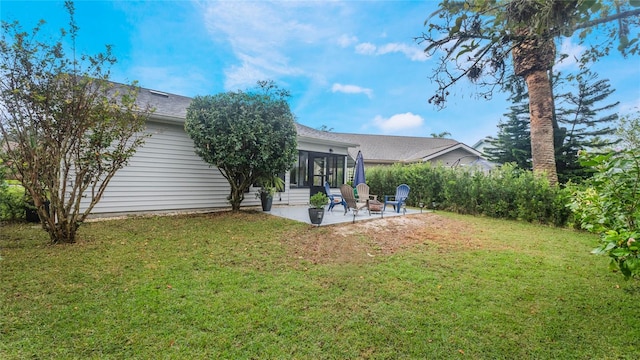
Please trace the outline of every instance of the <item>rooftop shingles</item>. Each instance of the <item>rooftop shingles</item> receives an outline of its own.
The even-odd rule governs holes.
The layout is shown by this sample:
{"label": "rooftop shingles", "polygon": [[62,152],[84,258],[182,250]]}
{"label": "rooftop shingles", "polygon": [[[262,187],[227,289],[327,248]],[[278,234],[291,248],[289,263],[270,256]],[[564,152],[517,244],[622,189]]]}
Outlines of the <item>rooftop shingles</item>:
{"label": "rooftop shingles", "polygon": [[[328,132],[314,129],[296,122],[297,136],[339,143],[343,143],[349,146],[349,155],[355,159],[357,152],[361,150],[367,161],[384,163],[407,162],[417,162],[431,155],[455,146],[461,143],[452,139],[440,138],[363,134]],[[167,117],[185,121],[187,109],[193,98],[144,88],[140,88],[137,101],[143,106],[149,105],[155,110],[152,116]]]}
{"label": "rooftop shingles", "polygon": [[186,117],[187,108],[190,104],[193,98],[142,88],[141,88],[137,98],[138,103],[142,106],[150,105],[154,110],[155,115],[185,119]]}
{"label": "rooftop shingles", "polygon": [[417,162],[430,155],[435,153],[460,144],[457,140],[442,138],[418,137],[383,135],[375,135],[344,133],[337,133],[335,134],[346,141],[360,144],[360,146],[349,150],[350,154],[354,159],[360,149],[366,161],[375,162]]}

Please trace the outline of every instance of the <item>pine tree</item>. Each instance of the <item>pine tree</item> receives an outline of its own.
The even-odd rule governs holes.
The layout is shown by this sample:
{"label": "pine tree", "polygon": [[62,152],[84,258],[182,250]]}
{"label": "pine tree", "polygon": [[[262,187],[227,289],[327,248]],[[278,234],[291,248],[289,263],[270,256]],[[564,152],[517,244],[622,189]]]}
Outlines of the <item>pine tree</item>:
{"label": "pine tree", "polygon": [[489,143],[492,145],[485,150],[491,161],[499,163],[514,163],[521,169],[532,169],[530,133],[528,111],[528,105],[524,102],[510,107],[511,112],[504,114],[508,119],[504,122],[501,121],[498,125],[499,130],[496,138],[490,138]]}
{"label": "pine tree", "polygon": [[574,78],[577,83],[577,91],[565,93],[557,97],[558,108],[556,112],[556,117],[564,136],[561,144],[557,147],[556,156],[557,170],[560,182],[565,183],[570,180],[577,181],[590,177],[591,171],[581,166],[578,161],[578,151],[585,149],[595,151],[611,146],[619,141],[613,137],[616,129],[611,125],[616,123],[619,115],[611,112],[620,102],[601,105],[615,90],[611,88],[608,79],[598,79],[597,75],[588,71],[584,71]]}
{"label": "pine tree", "polygon": [[[554,92],[559,88],[566,88],[576,82],[577,90],[555,96],[558,107],[555,111],[553,124],[556,155],[557,172],[560,183],[565,183],[570,180],[579,182],[591,175],[590,170],[581,166],[576,155],[583,149],[593,150],[609,147],[619,141],[614,138],[615,130],[611,125],[617,121],[618,117],[614,112],[600,117],[602,112],[611,111],[619,102],[603,105],[599,104],[614,92],[607,79],[598,80],[596,74],[584,70],[580,75],[563,77],[559,74],[552,74]],[[532,169],[531,158],[530,135],[527,99],[528,95],[516,78],[508,85],[513,94],[510,98],[514,103],[509,113],[505,114],[509,120],[498,125],[499,129],[497,137],[490,142],[494,148],[485,150],[491,160],[499,163],[512,162],[522,169]]]}

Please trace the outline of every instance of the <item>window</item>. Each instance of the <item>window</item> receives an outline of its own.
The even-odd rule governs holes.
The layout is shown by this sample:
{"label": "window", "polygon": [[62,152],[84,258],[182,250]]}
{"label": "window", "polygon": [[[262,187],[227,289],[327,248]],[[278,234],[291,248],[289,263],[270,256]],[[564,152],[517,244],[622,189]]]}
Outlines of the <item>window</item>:
{"label": "window", "polygon": [[344,168],[345,156],[334,156],[336,155],[328,157],[328,167],[327,180],[331,187],[339,187],[344,181]]}
{"label": "window", "polygon": [[309,186],[308,181],[308,163],[309,153],[306,151],[299,151],[298,159],[296,163],[292,169],[290,175],[290,183],[291,187],[304,187]]}

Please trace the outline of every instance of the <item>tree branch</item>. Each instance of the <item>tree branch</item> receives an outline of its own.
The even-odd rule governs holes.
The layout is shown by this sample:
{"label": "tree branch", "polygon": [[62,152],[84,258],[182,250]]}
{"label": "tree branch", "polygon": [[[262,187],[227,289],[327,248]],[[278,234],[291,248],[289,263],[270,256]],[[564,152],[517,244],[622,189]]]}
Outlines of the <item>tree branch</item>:
{"label": "tree branch", "polygon": [[572,30],[575,31],[577,30],[595,26],[605,23],[629,17],[634,16],[640,15],[640,9],[631,10],[619,13],[602,18],[577,24]]}

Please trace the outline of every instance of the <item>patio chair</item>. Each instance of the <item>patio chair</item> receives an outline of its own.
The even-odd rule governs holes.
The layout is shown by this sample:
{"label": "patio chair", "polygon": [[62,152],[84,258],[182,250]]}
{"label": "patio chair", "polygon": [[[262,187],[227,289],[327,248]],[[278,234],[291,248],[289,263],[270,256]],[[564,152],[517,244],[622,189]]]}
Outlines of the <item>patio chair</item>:
{"label": "patio chair", "polygon": [[358,195],[358,199],[356,199],[360,202],[365,202],[368,200],[377,200],[377,195],[371,195],[370,193],[370,189],[368,185],[364,183],[361,183],[356,186],[357,193]]}
{"label": "patio chair", "polygon": [[343,200],[345,201],[347,205],[345,208],[345,216],[349,208],[353,213],[353,221],[355,224],[355,218],[359,210],[363,208],[367,207],[368,203],[367,202],[363,203],[357,202],[354,193],[353,189],[350,185],[344,184],[340,186],[340,190],[342,195]]}
{"label": "patio chair", "polygon": [[407,206],[406,205],[406,200],[408,196],[410,189],[409,185],[402,184],[397,187],[395,196],[391,196],[385,195],[384,198],[384,202],[383,211],[385,211],[387,204],[392,205],[397,213],[399,213],[401,208],[404,208],[403,205]]}
{"label": "patio chair", "polygon": [[343,198],[339,195],[335,195],[331,194],[330,186],[328,182],[325,182],[324,186],[325,192],[329,199],[329,206],[327,210],[328,211],[332,211],[334,206],[339,204],[343,206],[346,212],[347,208],[348,209],[346,203]]}

